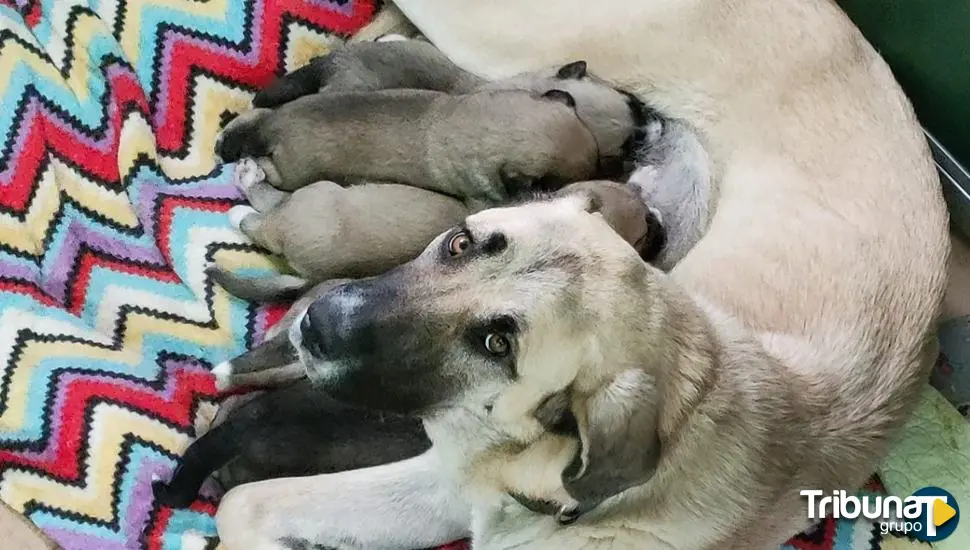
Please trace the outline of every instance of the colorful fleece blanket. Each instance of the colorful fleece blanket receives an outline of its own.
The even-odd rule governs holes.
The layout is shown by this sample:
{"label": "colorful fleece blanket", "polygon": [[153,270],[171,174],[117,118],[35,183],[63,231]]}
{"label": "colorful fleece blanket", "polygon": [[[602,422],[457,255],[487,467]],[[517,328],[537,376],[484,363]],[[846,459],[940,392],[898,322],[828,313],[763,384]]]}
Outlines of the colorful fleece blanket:
{"label": "colorful fleece blanket", "polygon": [[[305,62],[371,20],[377,0],[0,0],[0,498],[28,517],[66,550],[214,548],[214,523],[215,497],[202,497],[188,509],[173,510],[154,505],[150,488],[153,477],[168,479],[179,454],[212,417],[216,399],[210,368],[250,347],[280,315],[280,309],[258,308],[232,298],[205,278],[203,268],[209,261],[244,269],[272,269],[272,263],[230,229],[225,212],[242,199],[230,180],[231,167],[215,166],[212,151],[215,135],[229,114],[248,108],[252,91]],[[785,548],[809,550],[867,550],[880,547],[881,537],[871,524],[828,521],[813,533],[794,540]]]}

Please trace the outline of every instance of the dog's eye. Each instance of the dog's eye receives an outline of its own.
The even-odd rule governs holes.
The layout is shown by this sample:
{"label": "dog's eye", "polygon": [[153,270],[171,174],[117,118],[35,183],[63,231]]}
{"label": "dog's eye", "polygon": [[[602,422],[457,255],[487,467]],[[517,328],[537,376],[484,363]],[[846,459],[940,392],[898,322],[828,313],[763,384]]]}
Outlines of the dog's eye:
{"label": "dog's eye", "polygon": [[507,337],[496,333],[489,333],[485,339],[485,347],[488,352],[496,356],[504,356],[508,354],[510,349],[510,343]]}
{"label": "dog's eye", "polygon": [[458,256],[466,252],[471,245],[471,239],[467,233],[462,230],[451,237],[448,243],[447,250],[451,256]]}

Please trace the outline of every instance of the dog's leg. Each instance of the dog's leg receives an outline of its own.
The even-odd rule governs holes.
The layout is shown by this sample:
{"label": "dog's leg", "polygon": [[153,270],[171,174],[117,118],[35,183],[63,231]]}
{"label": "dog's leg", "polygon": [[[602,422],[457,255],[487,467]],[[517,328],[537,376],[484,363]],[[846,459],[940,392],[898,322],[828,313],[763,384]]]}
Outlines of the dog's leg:
{"label": "dog's leg", "polygon": [[467,536],[470,523],[470,511],[457,486],[442,475],[440,463],[433,448],[417,457],[386,465],[306,478],[284,478],[243,485],[232,490],[223,498],[216,516],[219,535],[226,550],[252,550],[286,548],[286,541],[301,541],[312,547],[322,547],[346,550],[410,550],[437,546]]}
{"label": "dog's leg", "polygon": [[[216,378],[216,387],[221,391],[239,384],[239,376],[258,374],[279,368],[283,368],[288,373],[294,370],[291,366],[298,361],[298,357],[289,340],[287,332],[283,331],[270,338],[243,354],[235,358],[217,365],[212,371]],[[295,374],[299,375],[303,369],[297,364]],[[274,382],[278,381],[278,377],[268,375]]]}
{"label": "dog's leg", "polygon": [[207,275],[215,282],[224,288],[231,294],[244,300],[261,302],[293,300],[299,297],[311,287],[311,283],[305,279],[292,275],[282,274],[255,278],[241,277],[230,271],[215,265],[210,265],[205,270]]}
{"label": "dog's leg", "polygon": [[215,149],[216,154],[222,162],[234,162],[244,157],[258,158],[268,155],[267,144],[262,138],[263,132],[259,131],[260,124],[265,116],[272,111],[268,109],[253,109],[239,115],[228,123],[216,138]]}
{"label": "dog's leg", "polygon": [[[278,172],[270,159],[263,157],[258,159],[244,158],[238,161],[235,168],[235,182],[255,210],[261,213],[268,213],[290,196],[290,193],[278,189],[273,186],[279,184],[280,180]],[[275,182],[270,178],[270,174],[274,176]]]}
{"label": "dog's leg", "polygon": [[263,225],[264,215],[252,207],[244,205],[237,205],[230,209],[228,213],[230,224],[241,233],[254,243],[275,254],[282,254],[282,249],[278,242],[274,239],[267,238],[263,230]]}

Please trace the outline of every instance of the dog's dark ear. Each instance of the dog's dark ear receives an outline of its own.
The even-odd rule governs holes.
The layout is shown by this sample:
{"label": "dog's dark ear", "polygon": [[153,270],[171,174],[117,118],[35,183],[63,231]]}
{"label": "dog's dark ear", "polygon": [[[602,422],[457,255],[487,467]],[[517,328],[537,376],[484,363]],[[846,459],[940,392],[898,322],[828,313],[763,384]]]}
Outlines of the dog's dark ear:
{"label": "dog's dark ear", "polygon": [[655,471],[661,455],[661,447],[657,430],[659,396],[652,377],[639,370],[629,370],[621,373],[608,384],[580,403],[574,395],[573,405],[580,436],[580,445],[574,460],[562,473],[562,481],[567,492],[585,507],[594,506],[606,499],[647,481]]}
{"label": "dog's dark ear", "polygon": [[642,259],[646,262],[652,262],[657,259],[663,250],[666,244],[667,237],[665,228],[660,219],[653,211],[649,210],[646,216],[646,233],[634,243],[634,247]]}
{"label": "dog's dark ear", "polygon": [[558,89],[551,89],[543,94],[542,97],[555,101],[557,101],[574,108],[576,104],[574,97],[568,92]]}
{"label": "dog's dark ear", "polygon": [[562,66],[557,72],[557,78],[562,79],[580,79],[587,76],[587,63],[583,60],[578,60]]}

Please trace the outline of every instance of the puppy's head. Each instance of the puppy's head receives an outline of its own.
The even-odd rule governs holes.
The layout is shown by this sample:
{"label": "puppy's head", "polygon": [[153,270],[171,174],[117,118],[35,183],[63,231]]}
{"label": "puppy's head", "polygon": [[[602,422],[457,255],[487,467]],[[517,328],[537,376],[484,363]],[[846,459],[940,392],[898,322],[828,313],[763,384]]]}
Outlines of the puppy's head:
{"label": "puppy's head", "polygon": [[623,161],[631,159],[638,143],[644,138],[643,129],[657,115],[634,95],[614,87],[608,82],[588,72],[586,62],[579,60],[562,66],[526,73],[492,83],[490,87],[515,87],[545,93],[551,90],[558,90],[568,93],[573,100],[577,114],[597,140],[602,170],[598,177],[618,177],[628,168]]}
{"label": "puppy's head", "polygon": [[597,501],[648,478],[658,458],[656,423],[658,394],[649,365],[655,355],[655,276],[634,248],[616,233],[601,213],[602,203],[590,193],[575,193],[555,199],[480,212],[436,238],[418,258],[381,276],[340,285],[313,303],[292,333],[311,378],[333,397],[361,405],[431,418],[446,413],[474,416],[489,436],[527,446],[552,431],[572,432],[582,443],[574,464],[562,474],[565,487],[579,502]]}
{"label": "puppy's head", "polygon": [[592,201],[593,209],[601,214],[606,222],[627,242],[631,244],[644,261],[649,262],[656,260],[666,243],[666,232],[659,215],[642,201],[636,189],[627,184],[604,180],[573,183],[564,187],[556,195],[563,196],[576,194],[585,195]]}

